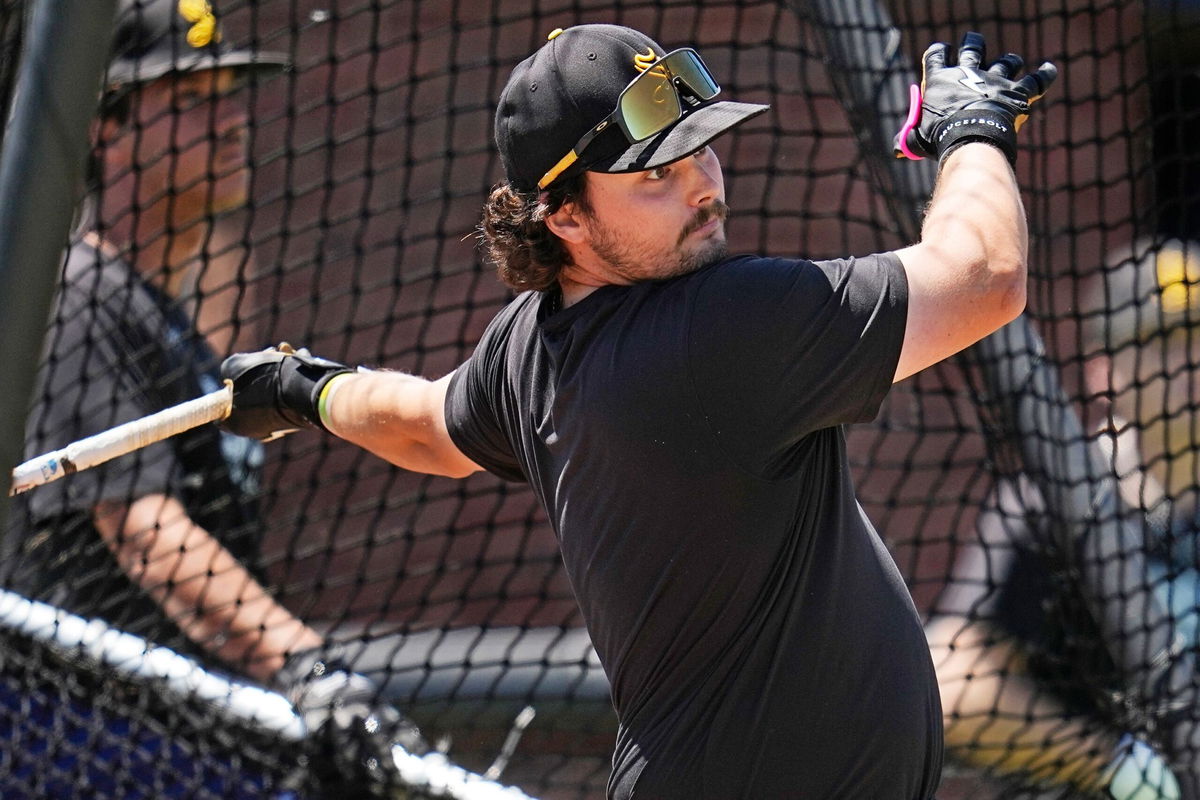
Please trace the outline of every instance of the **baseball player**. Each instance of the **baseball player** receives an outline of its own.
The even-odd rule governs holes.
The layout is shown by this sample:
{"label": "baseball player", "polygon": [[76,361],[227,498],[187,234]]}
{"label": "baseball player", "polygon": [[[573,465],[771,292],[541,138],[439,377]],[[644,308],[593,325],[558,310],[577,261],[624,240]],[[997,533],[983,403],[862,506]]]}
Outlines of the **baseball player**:
{"label": "baseball player", "polygon": [[713,140],[768,108],[722,99],[717,79],[692,48],[669,50],[638,32],[615,25],[583,25],[559,31],[514,70],[496,106],[495,138],[506,176],[486,201],[480,235],[503,281],[521,293],[495,317],[469,361],[438,381],[381,370],[356,370],[301,352],[269,350],[232,356],[221,369],[236,385],[229,429],[256,438],[307,426],[325,429],[407,469],[458,477],[484,469],[508,480],[530,483],[549,517],[592,640],[609,679],[619,724],[608,794],[615,798],[930,798],[939,783],[943,729],[936,680],[920,621],[896,566],[854,497],[843,426],[872,418],[890,385],[958,351],[1012,319],[1024,308],[1027,227],[1013,171],[1018,123],[1056,75],[1049,63],[1018,81],[1021,60],[1010,54],[986,70],[982,37],[970,34],[952,62],[948,45],[935,45],[925,55],[924,97],[897,143],[907,156],[939,159],[941,170],[919,243],[898,251],[823,262],[726,254],[726,193]]}
{"label": "baseball player", "polygon": [[[197,0],[128,0],[119,6],[95,136],[90,192],[66,257],[27,430],[26,453],[37,454],[218,388],[217,359],[187,312],[187,294],[218,216],[245,204],[248,191],[247,114],[243,83],[280,72],[288,62],[283,54],[231,48],[223,39],[212,6]],[[422,746],[414,729],[389,707],[377,704],[374,684],[340,664],[321,636],[275,601],[256,570],[261,532],[256,504],[262,445],[212,428],[199,428],[23,496],[16,530],[7,535],[7,586],[82,616],[94,617],[220,668],[232,668],[290,695],[310,727],[341,737],[322,776],[348,792],[395,780],[391,760],[353,747],[359,740],[384,749],[394,738],[419,751]],[[386,736],[371,736],[385,722]]]}

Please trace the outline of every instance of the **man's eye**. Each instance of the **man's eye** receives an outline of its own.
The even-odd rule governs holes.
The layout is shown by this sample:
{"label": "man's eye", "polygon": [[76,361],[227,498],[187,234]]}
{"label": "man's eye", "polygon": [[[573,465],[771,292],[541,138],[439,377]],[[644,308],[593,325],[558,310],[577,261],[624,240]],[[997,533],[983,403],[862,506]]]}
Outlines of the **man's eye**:
{"label": "man's eye", "polygon": [[652,180],[662,180],[666,178],[670,171],[669,166],[661,166],[648,171],[647,175],[647,179]]}

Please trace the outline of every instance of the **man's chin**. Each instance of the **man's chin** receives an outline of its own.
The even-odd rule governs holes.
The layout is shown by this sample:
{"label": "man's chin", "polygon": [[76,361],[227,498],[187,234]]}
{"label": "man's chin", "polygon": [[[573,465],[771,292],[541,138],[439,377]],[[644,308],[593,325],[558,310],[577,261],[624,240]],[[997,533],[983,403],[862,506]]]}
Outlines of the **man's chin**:
{"label": "man's chin", "polygon": [[728,254],[728,244],[722,235],[721,237],[708,240],[703,248],[696,254],[697,269],[717,262],[725,258]]}
{"label": "man's chin", "polygon": [[706,240],[703,244],[681,259],[678,270],[675,274],[680,275],[689,274],[718,262],[725,258],[728,253],[728,247],[726,241],[722,238]]}

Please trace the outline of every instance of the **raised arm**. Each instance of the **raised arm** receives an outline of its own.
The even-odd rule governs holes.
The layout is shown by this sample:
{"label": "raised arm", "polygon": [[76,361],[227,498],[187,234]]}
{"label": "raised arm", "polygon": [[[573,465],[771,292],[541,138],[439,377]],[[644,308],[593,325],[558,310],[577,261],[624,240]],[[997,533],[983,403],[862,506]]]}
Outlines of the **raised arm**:
{"label": "raised arm", "polygon": [[894,380],[901,380],[962,350],[1016,318],[1025,307],[1027,236],[1025,216],[1013,171],[1002,152],[986,143],[965,144],[946,157],[923,227],[921,242],[897,252],[904,266],[910,288],[906,332]]}
{"label": "raised arm", "polygon": [[1016,136],[1034,101],[1039,99],[1058,74],[1049,62],[1017,81],[1024,60],[1015,54],[1006,54],[984,71],[985,45],[981,35],[969,32],[964,38],[954,67],[947,64],[948,45],[936,43],[924,52],[922,85],[913,89],[909,119],[896,138],[895,152],[898,157],[939,159],[939,175],[918,244],[898,251],[910,285],[907,327],[895,379],[900,380],[967,347],[1015,318],[1024,309],[1028,237],[1024,211],[1012,167],[1017,155]]}
{"label": "raised arm", "polygon": [[267,440],[307,426],[325,429],[407,470],[461,478],[481,469],[460,452],[448,433],[444,413],[445,396],[452,373],[436,381],[392,371],[356,370],[283,345],[279,348],[231,356],[222,364],[221,376],[234,382],[233,412],[222,425],[236,434]]}

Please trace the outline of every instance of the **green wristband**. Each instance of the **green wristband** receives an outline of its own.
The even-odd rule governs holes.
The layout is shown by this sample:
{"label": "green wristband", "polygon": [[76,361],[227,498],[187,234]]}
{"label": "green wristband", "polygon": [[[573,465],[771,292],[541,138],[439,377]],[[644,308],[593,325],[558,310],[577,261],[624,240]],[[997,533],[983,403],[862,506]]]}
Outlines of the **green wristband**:
{"label": "green wristband", "polygon": [[320,422],[327,430],[329,426],[329,405],[331,401],[333,393],[333,387],[342,379],[354,373],[341,373],[331,378],[322,389],[318,398],[317,410]]}

